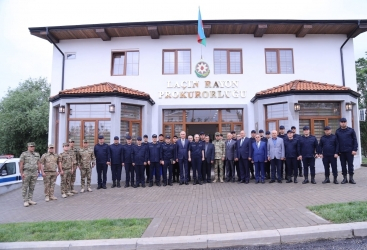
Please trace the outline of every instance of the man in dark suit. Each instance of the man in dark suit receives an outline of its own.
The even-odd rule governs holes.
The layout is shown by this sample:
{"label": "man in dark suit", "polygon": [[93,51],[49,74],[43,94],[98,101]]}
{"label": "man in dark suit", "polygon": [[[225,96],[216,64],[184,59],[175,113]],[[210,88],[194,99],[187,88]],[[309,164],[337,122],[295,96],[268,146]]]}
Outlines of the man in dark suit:
{"label": "man in dark suit", "polygon": [[267,145],[268,144],[263,141],[261,141],[261,138],[259,134],[255,134],[255,139],[256,141],[252,143],[252,154],[251,159],[252,157],[252,163],[254,163],[255,169],[255,177],[256,181],[255,182],[256,184],[260,182],[260,180],[263,185],[265,182],[265,168],[264,164],[267,160]]}
{"label": "man in dark suit", "polygon": [[181,130],[180,135],[180,139],[176,142],[177,146],[176,148],[177,152],[176,153],[177,159],[175,160],[179,162],[180,172],[180,185],[184,184],[188,185],[188,178],[189,173],[188,164],[188,156],[189,146],[189,142],[186,138],[186,132]]}
{"label": "man in dark suit", "polygon": [[236,141],[232,139],[232,134],[230,133],[227,134],[227,139],[225,143],[226,150],[225,151],[225,160],[226,178],[226,182],[231,182],[229,181],[235,182],[235,171],[234,160],[236,156]]}
{"label": "man in dark suit", "polygon": [[204,152],[205,159],[203,163],[204,172],[203,170],[203,172],[204,174],[202,178],[203,178],[203,182],[204,184],[206,180],[207,184],[211,182],[211,167],[214,162],[215,155],[214,154],[214,145],[208,141],[210,140],[209,135],[206,135],[205,137]]}
{"label": "man in dark suit", "polygon": [[241,137],[236,143],[237,143],[236,148],[237,148],[235,161],[239,161],[240,171],[241,175],[241,179],[240,183],[244,183],[248,184],[249,182],[250,176],[249,169],[249,165],[248,163],[251,158],[252,151],[251,142],[250,138],[246,137],[245,138],[245,133],[243,129],[240,133]]}

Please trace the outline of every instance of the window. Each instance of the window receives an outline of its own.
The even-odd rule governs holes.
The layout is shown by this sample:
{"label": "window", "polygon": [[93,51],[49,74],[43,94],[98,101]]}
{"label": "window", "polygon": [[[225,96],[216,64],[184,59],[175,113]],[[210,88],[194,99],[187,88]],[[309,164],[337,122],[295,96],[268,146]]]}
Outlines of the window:
{"label": "window", "polygon": [[112,75],[119,75],[134,76],[139,75],[139,52],[137,51],[128,51],[126,52],[116,52],[112,54]]}
{"label": "window", "polygon": [[191,51],[189,50],[163,50],[163,74],[191,74]]}
{"label": "window", "polygon": [[214,51],[214,74],[241,74],[242,72],[242,50],[233,50],[217,49],[215,50]]}
{"label": "window", "polygon": [[266,126],[267,130],[271,131],[272,130],[278,130],[281,125],[285,126],[285,130],[290,129],[290,127],[288,123],[288,103],[282,103],[278,104],[266,105]]}
{"label": "window", "polygon": [[12,175],[16,174],[16,163],[14,162],[9,162],[11,163],[6,163],[3,165],[1,167],[0,171],[1,175]]}
{"label": "window", "polygon": [[293,62],[293,50],[291,49],[266,49],[265,51],[266,65],[266,73],[269,74],[292,74],[294,73]]}
{"label": "window", "polygon": [[135,143],[138,136],[142,136],[141,133],[142,116],[141,107],[139,106],[125,104],[121,104],[121,117],[120,138],[120,142],[122,143],[126,143],[126,136],[129,135],[131,136],[134,143]]}

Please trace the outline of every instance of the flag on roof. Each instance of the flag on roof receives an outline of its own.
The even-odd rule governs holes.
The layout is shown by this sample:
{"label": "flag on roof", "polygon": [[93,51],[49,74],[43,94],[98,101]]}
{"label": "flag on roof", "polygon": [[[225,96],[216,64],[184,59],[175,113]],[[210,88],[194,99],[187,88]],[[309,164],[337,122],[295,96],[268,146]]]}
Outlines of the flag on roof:
{"label": "flag on roof", "polygon": [[206,39],[203,26],[203,22],[202,22],[200,9],[199,7],[198,20],[198,32],[197,37],[198,43],[202,44],[202,45],[206,46]]}

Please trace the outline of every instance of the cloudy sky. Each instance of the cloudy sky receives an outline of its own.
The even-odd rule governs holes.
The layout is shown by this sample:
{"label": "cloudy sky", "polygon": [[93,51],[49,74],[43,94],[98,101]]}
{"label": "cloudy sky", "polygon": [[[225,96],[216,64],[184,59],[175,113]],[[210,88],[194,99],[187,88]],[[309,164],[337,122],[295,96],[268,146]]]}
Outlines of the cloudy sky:
{"label": "cloudy sky", "polygon": [[[0,99],[4,96],[7,89],[16,87],[20,81],[30,78],[46,77],[50,80],[51,74],[52,45],[46,41],[29,34],[28,27],[39,27],[63,25],[146,21],[181,20],[196,20],[198,6],[200,5],[203,21],[211,19],[363,19],[367,20],[367,0],[309,0],[305,1],[293,0],[233,0],[229,1],[197,0],[174,1],[160,0],[151,1],[147,0],[105,0],[101,1],[87,0],[0,0],[0,54],[1,58],[0,65]],[[365,57],[367,49],[367,32],[354,39],[355,53],[355,58]]]}

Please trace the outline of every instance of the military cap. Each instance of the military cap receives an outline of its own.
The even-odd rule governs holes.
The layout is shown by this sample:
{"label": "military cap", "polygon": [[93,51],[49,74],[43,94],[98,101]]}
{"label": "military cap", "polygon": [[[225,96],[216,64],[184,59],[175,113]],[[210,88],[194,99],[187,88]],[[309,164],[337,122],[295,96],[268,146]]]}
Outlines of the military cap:
{"label": "military cap", "polygon": [[296,127],[295,126],[291,126],[291,129],[296,129]]}
{"label": "military cap", "polygon": [[148,135],[145,134],[143,137],[144,138],[148,138]]}
{"label": "military cap", "polygon": [[164,137],[164,135],[163,134],[159,134],[159,137],[162,137],[160,136]]}
{"label": "military cap", "polygon": [[115,135],[114,140],[119,140],[119,138],[120,137],[116,136]]}
{"label": "military cap", "polygon": [[103,135],[99,135],[98,138],[99,139],[104,139],[104,136]]}
{"label": "military cap", "polygon": [[278,128],[280,129],[284,129],[286,128],[282,125]]}
{"label": "military cap", "polygon": [[202,131],[198,134],[200,135],[204,135],[206,134]]}
{"label": "military cap", "polygon": [[50,144],[49,143],[48,148],[54,148],[54,144]]}
{"label": "military cap", "polygon": [[219,132],[215,132],[215,136],[220,136],[220,133]]}
{"label": "military cap", "polygon": [[270,135],[271,134],[270,131],[266,131],[266,135]]}
{"label": "military cap", "polygon": [[27,145],[28,147],[33,146],[35,146],[35,143],[33,142],[28,142]]}
{"label": "military cap", "polygon": [[288,129],[287,134],[289,133],[293,133],[290,129],[289,131]]}
{"label": "military cap", "polygon": [[131,140],[131,136],[127,135],[126,138],[126,140]]}
{"label": "military cap", "polygon": [[236,134],[236,131],[231,131],[231,134]]}
{"label": "military cap", "polygon": [[137,141],[141,141],[142,139],[143,138],[139,136],[138,138],[137,136]]}
{"label": "military cap", "polygon": [[347,119],[346,118],[342,118],[341,117],[340,122],[347,122]]}
{"label": "military cap", "polygon": [[330,126],[326,126],[325,125],[324,130],[330,130],[331,129]]}
{"label": "military cap", "polygon": [[83,143],[88,143],[88,141],[89,140],[85,139],[84,138]]}
{"label": "military cap", "polygon": [[260,128],[259,133],[264,133],[264,131],[265,130],[261,129]]}
{"label": "military cap", "polygon": [[164,138],[169,139],[170,139],[170,136],[168,135]]}
{"label": "military cap", "polygon": [[305,126],[304,125],[303,130],[309,130],[309,126]]}
{"label": "military cap", "polygon": [[68,146],[69,146],[69,143],[63,143],[63,147]]}
{"label": "military cap", "polygon": [[174,138],[178,138],[175,134],[173,137]]}
{"label": "military cap", "polygon": [[68,142],[70,143],[74,143],[74,140],[73,139],[69,139]]}
{"label": "military cap", "polygon": [[[153,133],[152,138],[157,138],[157,136],[158,135],[154,134]],[[160,134],[160,136],[161,136],[161,135]]]}
{"label": "military cap", "polygon": [[256,133],[256,131],[254,130],[252,130],[251,133]]}

